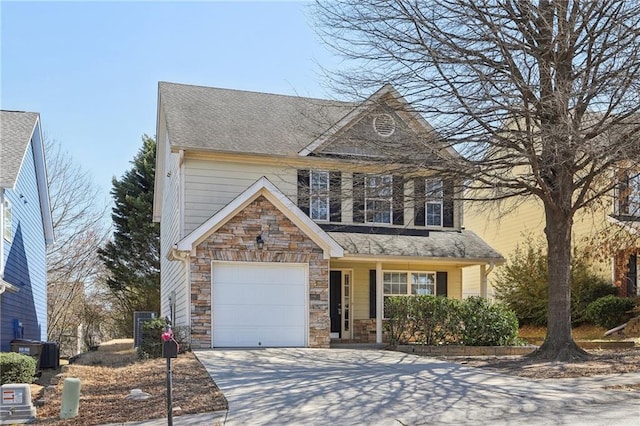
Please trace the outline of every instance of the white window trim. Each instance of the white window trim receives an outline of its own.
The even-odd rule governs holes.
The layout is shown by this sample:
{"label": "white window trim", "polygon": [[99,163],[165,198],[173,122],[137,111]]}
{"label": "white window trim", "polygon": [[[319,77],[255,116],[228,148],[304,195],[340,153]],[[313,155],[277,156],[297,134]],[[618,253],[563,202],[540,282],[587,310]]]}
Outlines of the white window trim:
{"label": "white window trim", "polygon": [[[425,207],[425,226],[437,226],[442,227],[443,225],[444,210],[443,201],[444,196],[443,193],[443,183],[442,179],[425,179],[425,192],[426,196]],[[428,224],[428,205],[438,205],[440,208],[440,224]],[[430,196],[429,183],[436,181],[440,183],[440,196],[436,197]]]}
{"label": "white window trim", "polygon": [[[406,270],[382,270],[383,306],[384,311],[384,298],[388,297],[397,296],[405,297],[408,296],[419,296],[412,293],[412,287],[411,274],[431,274],[433,277],[433,292],[432,296],[436,296],[437,290],[437,271],[428,271]],[[402,294],[395,293],[393,294],[388,294],[384,292],[385,281],[384,276],[388,273],[401,274],[405,274],[407,279],[407,292]],[[383,311],[383,318],[387,318]]]}
{"label": "white window trim", "polygon": [[[309,174],[309,215],[312,220],[325,222],[330,220],[330,175],[328,171],[320,170],[311,170]],[[326,217],[314,217],[313,203],[314,199],[324,199],[327,207],[326,212]],[[320,192],[314,194],[314,188],[312,184],[314,174],[322,174],[326,175],[326,188],[323,190],[319,190]]]}
{"label": "white window trim", "polygon": [[[364,214],[364,223],[385,224],[393,224],[393,175],[379,175],[371,174],[365,176],[365,184],[364,205],[365,209]],[[369,201],[381,201],[389,203],[389,222],[384,222],[368,221],[368,213],[369,209],[367,207]],[[389,198],[383,197],[368,197],[367,194],[369,188],[368,183],[369,178],[373,178],[374,177],[384,180],[385,178],[389,178],[391,191]]]}

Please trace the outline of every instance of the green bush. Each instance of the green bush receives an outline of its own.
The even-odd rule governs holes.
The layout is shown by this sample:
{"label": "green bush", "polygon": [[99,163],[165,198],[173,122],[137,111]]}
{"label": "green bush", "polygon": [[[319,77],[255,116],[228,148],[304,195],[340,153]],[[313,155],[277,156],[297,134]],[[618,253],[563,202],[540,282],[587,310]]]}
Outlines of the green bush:
{"label": "green bush", "polygon": [[[155,318],[142,322],[142,333],[141,344],[137,349],[137,355],[139,359],[157,358],[162,357],[162,352],[163,342],[161,337],[167,326],[167,321],[163,318]],[[174,339],[179,343],[179,353],[183,353],[190,348],[189,340],[190,331],[188,327],[173,327]]]}
{"label": "green bush", "polygon": [[388,318],[384,323],[391,347],[410,342],[429,345],[486,345],[490,346],[518,344],[518,323],[515,314],[503,304],[497,303],[493,304],[479,297],[468,298],[462,301],[428,295],[419,296],[397,296],[385,298],[385,314]]}
{"label": "green bush", "polygon": [[500,303],[491,303],[486,299],[479,297],[470,297],[462,301],[459,311],[461,320],[463,324],[461,340],[462,344],[472,346],[505,346],[518,344],[518,321],[515,313],[504,304]]}
{"label": "green bush", "polygon": [[141,329],[142,329],[141,343],[137,350],[138,359],[158,358],[162,356],[162,340],[161,335],[165,330],[167,323],[164,318],[155,318],[149,320],[143,321]]}
{"label": "green bush", "polygon": [[[497,276],[494,286],[496,298],[514,311],[521,325],[532,325],[545,326],[547,321],[548,303],[548,272],[546,246],[542,243],[529,240],[524,247],[518,246],[510,258],[509,262],[496,272]],[[578,325],[589,321],[586,312],[587,306],[592,302],[601,297],[617,293],[616,287],[605,281],[590,269],[588,255],[578,249],[574,249],[571,262],[570,280],[571,294],[571,320],[573,325]]]}
{"label": "green bush", "polygon": [[406,334],[410,320],[410,298],[397,296],[384,298],[384,312],[388,319],[385,324],[390,346],[395,347],[399,344],[406,343],[407,338]]}
{"label": "green bush", "polygon": [[439,297],[431,295],[423,295],[406,298],[410,300],[412,317],[414,320],[413,327],[410,331],[413,336],[413,342],[430,345],[457,344],[460,339],[460,333],[462,326],[459,313],[460,307],[460,301],[444,297]]}
{"label": "green bush", "polygon": [[7,353],[0,353],[0,385],[8,383],[32,383],[36,372],[36,361],[32,356],[12,352]]}
{"label": "green bush", "polygon": [[596,325],[609,329],[613,328],[624,323],[628,318],[628,312],[634,308],[635,305],[632,299],[608,295],[609,296],[602,297],[589,304],[586,311],[587,317]]}

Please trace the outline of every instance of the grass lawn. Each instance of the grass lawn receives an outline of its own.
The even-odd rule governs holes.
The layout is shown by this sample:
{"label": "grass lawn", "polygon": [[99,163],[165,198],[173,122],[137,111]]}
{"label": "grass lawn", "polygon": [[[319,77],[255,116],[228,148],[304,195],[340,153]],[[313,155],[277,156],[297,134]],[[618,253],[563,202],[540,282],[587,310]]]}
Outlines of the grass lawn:
{"label": "grass lawn", "polygon": [[[37,409],[38,424],[64,425],[95,425],[152,419],[166,417],[166,358],[138,361],[130,339],[122,339],[102,344],[97,351],[82,354],[76,363],[68,365],[65,377],[79,378],[81,382],[80,408],[78,418],[59,420],[63,380],[50,390],[46,389],[44,406]],[[192,353],[185,353],[172,360],[173,382],[173,406],[181,409],[173,415],[201,413],[227,409],[226,400],[206,371]],[[150,399],[142,400],[124,399],[133,389],[139,389],[151,395]],[[44,376],[52,376],[50,372]]]}

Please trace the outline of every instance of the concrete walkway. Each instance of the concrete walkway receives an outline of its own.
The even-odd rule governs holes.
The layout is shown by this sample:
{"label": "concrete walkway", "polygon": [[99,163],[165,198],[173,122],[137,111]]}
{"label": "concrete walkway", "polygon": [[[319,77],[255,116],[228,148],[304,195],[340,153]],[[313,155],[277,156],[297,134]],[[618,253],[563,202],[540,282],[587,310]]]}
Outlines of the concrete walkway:
{"label": "concrete walkway", "polygon": [[569,407],[574,410],[594,404],[620,402],[640,394],[602,390],[603,383],[640,383],[640,374],[626,375],[618,377],[551,380],[538,381],[492,373],[484,370],[408,354],[377,350],[329,349],[299,349],[208,350],[196,352],[197,357],[205,366],[230,403],[227,424],[425,424],[489,424],[506,417],[521,418],[527,414],[547,413]]}

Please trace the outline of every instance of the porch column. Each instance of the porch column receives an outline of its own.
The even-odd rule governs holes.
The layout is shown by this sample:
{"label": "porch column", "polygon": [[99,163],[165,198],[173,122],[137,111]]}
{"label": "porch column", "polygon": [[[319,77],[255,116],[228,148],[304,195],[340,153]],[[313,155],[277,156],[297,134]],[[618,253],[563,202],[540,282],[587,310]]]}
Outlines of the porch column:
{"label": "porch column", "polygon": [[382,262],[376,262],[376,343],[381,344],[383,335],[382,330],[383,306],[383,283]]}
{"label": "porch column", "polygon": [[486,266],[487,265],[484,264],[480,265],[480,296],[483,298],[487,298],[487,291],[488,279],[486,270]]}

